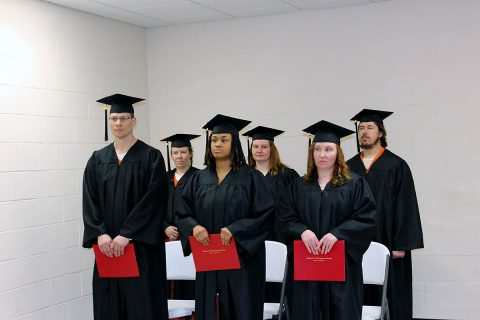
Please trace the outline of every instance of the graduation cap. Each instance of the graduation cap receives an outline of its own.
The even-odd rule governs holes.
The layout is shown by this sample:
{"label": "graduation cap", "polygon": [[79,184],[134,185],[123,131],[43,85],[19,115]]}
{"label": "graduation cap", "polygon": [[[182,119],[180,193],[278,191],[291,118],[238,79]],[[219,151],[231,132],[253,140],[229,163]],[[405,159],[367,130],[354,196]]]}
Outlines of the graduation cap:
{"label": "graduation cap", "polygon": [[379,123],[383,125],[383,120],[392,114],[394,112],[377,110],[367,109],[363,109],[353,117],[352,116],[351,121],[366,122],[375,122]]}
{"label": "graduation cap", "polygon": [[354,133],[354,131],[345,128],[324,120],[322,120],[304,129],[303,131],[314,136],[312,143],[319,142],[331,142],[340,145],[341,138],[348,136]]}
{"label": "graduation cap", "polygon": [[259,126],[246,132],[242,135],[247,137],[248,151],[248,161],[250,161],[251,150],[250,149],[250,138],[252,139],[252,143],[256,140],[267,140],[272,142],[274,141],[274,137],[279,135],[283,133],[284,131],[272,128],[261,126]]}
{"label": "graduation cap", "polygon": [[[170,142],[172,148],[174,147],[179,148],[186,147],[190,147],[191,149],[191,144],[190,140],[192,140],[200,136],[201,135],[185,134],[175,134],[161,140],[159,141]],[[170,153],[169,146],[167,143],[167,160],[168,168],[169,172],[171,170],[170,159]]]}
{"label": "graduation cap", "polygon": [[218,114],[209,121],[203,127],[203,129],[210,130],[212,134],[225,133],[236,134],[249,124],[251,121],[231,117],[220,114]]}
{"label": "graduation cap", "polygon": [[121,94],[113,94],[115,95],[108,96],[96,101],[105,105],[105,141],[108,141],[107,106],[107,105],[111,105],[110,113],[129,113],[134,114],[133,104],[144,100],[146,99],[133,97]]}
{"label": "graduation cap", "polygon": [[236,134],[249,124],[251,121],[241,119],[223,115],[222,114],[218,114],[214,117],[203,126],[203,129],[206,129],[206,146],[208,146],[208,131],[211,131],[212,134],[225,133]]}
{"label": "graduation cap", "polygon": [[356,139],[357,148],[357,152],[360,152],[360,147],[358,139],[358,126],[357,122],[374,122],[379,124],[383,126],[383,120],[392,114],[394,112],[369,109],[363,109],[353,117],[349,120],[354,121],[355,121],[355,131],[357,136]]}
{"label": "graduation cap", "polygon": [[270,128],[262,126],[259,126],[255,128],[248,131],[243,134],[243,136],[250,137],[252,138],[252,141],[257,140],[268,140],[273,142],[275,137],[283,133],[284,131],[272,128]]}

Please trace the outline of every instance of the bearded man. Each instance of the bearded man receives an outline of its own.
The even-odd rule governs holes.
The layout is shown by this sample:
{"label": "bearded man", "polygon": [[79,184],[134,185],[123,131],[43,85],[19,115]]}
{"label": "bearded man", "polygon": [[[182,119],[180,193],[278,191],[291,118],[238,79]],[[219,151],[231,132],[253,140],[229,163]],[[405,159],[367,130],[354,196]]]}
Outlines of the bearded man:
{"label": "bearded man", "polygon": [[[362,151],[346,162],[352,171],[364,177],[367,181],[373,193],[377,207],[377,231],[374,240],[383,244],[390,250],[390,260],[387,293],[390,315],[391,320],[411,320],[413,300],[412,295],[412,273],[411,250],[424,247],[423,237],[418,205],[412,174],[406,161],[387,149],[386,131],[382,121],[394,112],[364,109],[350,120],[358,121],[358,141]],[[377,304],[382,294],[377,286],[365,286],[365,304]]]}

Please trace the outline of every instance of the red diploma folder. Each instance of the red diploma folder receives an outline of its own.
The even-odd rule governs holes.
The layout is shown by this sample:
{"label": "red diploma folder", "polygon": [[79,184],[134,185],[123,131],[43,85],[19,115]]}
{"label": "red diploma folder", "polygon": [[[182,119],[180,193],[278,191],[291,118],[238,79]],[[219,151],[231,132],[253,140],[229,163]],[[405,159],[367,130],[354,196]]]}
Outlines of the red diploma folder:
{"label": "red diploma folder", "polygon": [[296,240],[294,243],[294,280],[309,281],[345,281],[345,247],[344,240],[340,240],[336,242],[328,254],[320,254],[316,256],[308,252],[303,241]]}
{"label": "red diploma folder", "polygon": [[98,245],[93,245],[98,273],[100,278],[112,278],[135,277],[139,277],[139,273],[134,247],[132,243],[129,243],[125,248],[123,256],[117,257],[109,257],[105,255],[99,250]]}
{"label": "red diploma folder", "polygon": [[209,234],[209,244],[205,246],[199,242],[192,236],[189,237],[190,244],[197,273],[198,272],[233,269],[240,269],[240,264],[235,243],[233,236],[230,240],[230,244],[226,246],[222,244],[219,234]]}

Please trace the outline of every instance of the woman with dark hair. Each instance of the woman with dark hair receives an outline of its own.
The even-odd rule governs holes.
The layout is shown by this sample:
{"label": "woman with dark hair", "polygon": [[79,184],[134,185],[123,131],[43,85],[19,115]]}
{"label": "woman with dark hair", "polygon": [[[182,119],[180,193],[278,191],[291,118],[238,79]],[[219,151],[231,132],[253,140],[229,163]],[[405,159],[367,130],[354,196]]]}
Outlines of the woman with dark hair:
{"label": "woman with dark hair", "polygon": [[[181,204],[176,207],[176,214],[180,235],[184,249],[184,254],[188,255],[191,251],[188,237],[193,235],[201,244],[209,244],[209,234],[219,234],[223,244],[227,245],[233,236],[237,247],[241,268],[232,270],[197,272],[195,292],[195,319],[200,320],[216,320],[218,311],[221,319],[238,320],[263,320],[263,310],[265,274],[265,247],[264,242],[271,230],[274,206],[274,199],[268,191],[260,173],[246,165],[240,142],[238,131],[245,127],[250,122],[217,114],[204,128],[212,130],[209,137],[205,157],[206,169],[196,172],[188,185],[183,188]],[[216,301],[217,293],[219,297],[218,306]]]}
{"label": "woman with dark hair", "polygon": [[357,175],[350,173],[340,146],[340,139],[354,132],[325,121],[320,121],[303,131],[315,135],[313,142],[309,149],[307,174],[292,185],[281,210],[280,223],[285,236],[289,241],[302,240],[308,251],[314,255],[328,253],[338,240],[345,240],[345,262],[346,282],[294,281],[292,298],[291,299],[292,319],[319,320],[361,320],[363,286],[362,267],[362,258],[374,235],[376,210],[373,196],[365,180]]}
{"label": "woman with dark hair", "polygon": [[[167,176],[169,183],[169,187],[167,215],[163,228],[165,233],[166,241],[173,241],[178,240],[179,236],[177,227],[174,220],[174,212],[176,203],[175,196],[177,188],[185,185],[194,172],[200,170],[192,166],[193,152],[192,146],[190,141],[200,136],[199,135],[185,134],[176,134],[160,140],[166,142],[170,142],[170,151],[167,144],[167,159],[168,169]],[[170,299],[194,299],[194,281],[169,281],[168,287]],[[171,170],[170,161],[170,156],[172,159],[176,168]]]}

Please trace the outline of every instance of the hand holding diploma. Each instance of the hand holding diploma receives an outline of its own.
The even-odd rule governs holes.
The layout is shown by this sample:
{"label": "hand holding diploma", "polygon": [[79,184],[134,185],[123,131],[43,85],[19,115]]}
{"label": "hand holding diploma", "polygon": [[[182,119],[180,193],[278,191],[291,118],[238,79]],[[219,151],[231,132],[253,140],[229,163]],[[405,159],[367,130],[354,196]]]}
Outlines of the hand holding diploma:
{"label": "hand holding diploma", "polygon": [[204,245],[208,245],[209,243],[209,235],[207,229],[200,225],[198,225],[193,228],[193,235],[197,241],[203,244]]}
{"label": "hand holding diploma", "polygon": [[111,248],[112,239],[108,234],[104,234],[97,237],[97,242],[100,252],[107,256],[108,257],[113,257],[113,252]]}
{"label": "hand holding diploma", "polygon": [[333,246],[338,240],[333,234],[329,233],[325,235],[324,235],[320,241],[319,240],[318,247],[319,249],[321,254],[325,254],[329,253]]}
{"label": "hand holding diploma", "polygon": [[129,244],[130,240],[127,238],[120,235],[117,235],[112,241],[110,245],[110,248],[113,253],[114,256],[117,257],[122,256],[124,253],[125,247]]}
{"label": "hand holding diploma", "polygon": [[301,238],[308,252],[314,254],[314,255],[318,255],[319,251],[319,246],[318,244],[319,242],[315,234],[315,233],[310,230],[306,230],[301,234]]}
{"label": "hand holding diploma", "polygon": [[220,237],[223,245],[229,245],[230,240],[232,236],[231,232],[225,227],[221,229]]}

